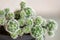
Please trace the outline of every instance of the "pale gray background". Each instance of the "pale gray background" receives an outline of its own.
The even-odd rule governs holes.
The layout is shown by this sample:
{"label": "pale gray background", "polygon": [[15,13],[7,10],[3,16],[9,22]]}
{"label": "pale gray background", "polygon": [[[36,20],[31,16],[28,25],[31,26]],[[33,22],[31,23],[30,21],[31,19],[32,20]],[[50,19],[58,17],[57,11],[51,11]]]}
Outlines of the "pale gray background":
{"label": "pale gray background", "polygon": [[[55,36],[56,37],[50,38],[47,34],[46,36],[46,40],[60,40],[60,0],[26,0],[27,4],[28,5],[32,7],[34,9],[35,9],[37,15],[39,15],[45,18],[49,18],[47,19],[51,18],[57,21],[59,25],[58,26],[58,30],[54,33],[56,33]],[[9,8],[10,8],[10,9],[12,12],[20,8],[19,5],[19,3],[22,1],[20,0],[0,0],[0,9]]]}

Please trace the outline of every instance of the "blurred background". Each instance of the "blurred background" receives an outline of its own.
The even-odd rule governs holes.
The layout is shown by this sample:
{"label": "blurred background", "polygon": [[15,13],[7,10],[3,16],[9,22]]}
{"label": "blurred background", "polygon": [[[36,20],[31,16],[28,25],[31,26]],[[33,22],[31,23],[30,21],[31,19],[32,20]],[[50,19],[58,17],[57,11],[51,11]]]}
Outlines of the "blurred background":
{"label": "blurred background", "polygon": [[[52,38],[50,38],[47,34],[46,36],[46,40],[60,40],[60,26],[59,28],[60,24],[60,0],[25,0],[27,4],[28,5],[32,7],[36,12],[36,14],[43,17],[47,19],[53,19],[57,21],[58,25],[58,29],[55,33],[55,36]],[[0,9],[9,8],[10,8],[10,9],[12,12],[16,10],[20,9],[20,4],[18,4],[22,1],[20,0],[0,0]]]}

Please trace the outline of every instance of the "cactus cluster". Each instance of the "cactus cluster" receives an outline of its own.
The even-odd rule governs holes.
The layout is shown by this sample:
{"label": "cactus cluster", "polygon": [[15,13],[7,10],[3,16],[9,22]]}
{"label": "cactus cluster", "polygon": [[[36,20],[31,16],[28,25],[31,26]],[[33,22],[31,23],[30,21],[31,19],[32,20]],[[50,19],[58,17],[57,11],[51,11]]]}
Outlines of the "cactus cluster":
{"label": "cactus cluster", "polygon": [[27,4],[25,2],[21,2],[20,4],[21,8],[20,10],[16,10],[15,12],[9,12],[11,11],[7,8],[3,10],[0,10],[0,25],[4,25],[5,30],[10,33],[11,38],[15,39],[19,36],[23,36],[23,34],[25,34],[30,33],[32,37],[36,38],[36,40],[43,40],[44,37],[43,36],[45,35],[46,31],[50,37],[51,36],[55,34],[54,33],[57,27],[57,24],[54,20],[50,19],[47,20],[43,18],[40,16],[34,16],[36,17],[33,16],[34,12],[33,9],[25,5]]}

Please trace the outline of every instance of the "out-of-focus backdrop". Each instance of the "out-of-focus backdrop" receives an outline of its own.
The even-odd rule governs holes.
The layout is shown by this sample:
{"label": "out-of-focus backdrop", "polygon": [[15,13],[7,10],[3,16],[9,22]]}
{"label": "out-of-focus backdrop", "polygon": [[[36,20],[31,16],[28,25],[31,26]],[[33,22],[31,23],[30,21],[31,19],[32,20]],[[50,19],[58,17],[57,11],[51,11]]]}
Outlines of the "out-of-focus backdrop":
{"label": "out-of-focus backdrop", "polygon": [[[25,0],[27,4],[28,5],[32,7],[36,12],[36,14],[41,16],[47,19],[47,18],[50,19],[52,18],[53,19],[57,21],[58,25],[58,29],[55,33],[55,36],[52,38],[50,38],[47,34],[46,36],[46,40],[60,40],[60,26],[59,28],[60,24],[60,0]],[[18,4],[22,1],[20,0],[0,0],[0,9],[9,8],[10,8],[10,9],[12,12],[20,8],[20,4]]]}

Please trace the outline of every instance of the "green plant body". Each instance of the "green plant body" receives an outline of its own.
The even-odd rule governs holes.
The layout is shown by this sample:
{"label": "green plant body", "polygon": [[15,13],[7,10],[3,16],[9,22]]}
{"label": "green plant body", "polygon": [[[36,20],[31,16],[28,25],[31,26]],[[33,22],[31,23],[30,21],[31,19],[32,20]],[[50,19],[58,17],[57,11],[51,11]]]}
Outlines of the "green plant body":
{"label": "green plant body", "polygon": [[20,10],[17,10],[13,12],[10,12],[9,8],[3,9],[5,10],[0,10],[0,25],[6,25],[4,27],[7,32],[9,32],[9,33],[11,37],[11,38],[15,39],[19,36],[24,36],[22,35],[30,33],[32,37],[36,38],[36,40],[44,40],[44,37],[42,36],[45,36],[45,33],[48,33],[49,36],[54,36],[55,32],[55,31],[57,28],[57,22],[56,21],[51,19],[50,21],[49,19],[47,20],[40,16],[37,16],[33,17],[34,13],[33,15],[34,11],[31,9],[33,8],[27,7],[26,3],[22,1],[20,4],[21,8]]}

